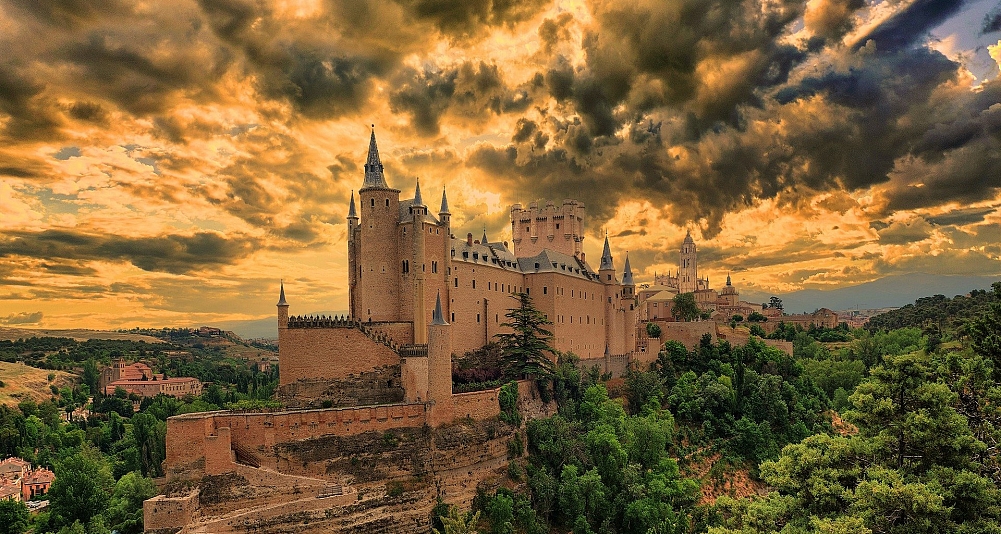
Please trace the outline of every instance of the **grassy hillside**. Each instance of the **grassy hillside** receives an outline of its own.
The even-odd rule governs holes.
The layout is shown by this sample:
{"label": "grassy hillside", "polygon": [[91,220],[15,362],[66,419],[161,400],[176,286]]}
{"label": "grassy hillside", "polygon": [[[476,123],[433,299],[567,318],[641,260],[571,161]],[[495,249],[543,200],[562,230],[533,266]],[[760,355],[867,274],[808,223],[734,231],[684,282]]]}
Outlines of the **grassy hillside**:
{"label": "grassy hillside", "polygon": [[[73,383],[74,375],[61,371],[53,371],[31,367],[20,363],[10,363],[0,361],[0,380],[4,385],[0,390],[0,404],[15,406],[22,400],[31,398],[37,402],[48,399],[52,396],[50,386],[55,385],[58,389]],[[50,374],[55,376],[51,382],[48,378]]]}

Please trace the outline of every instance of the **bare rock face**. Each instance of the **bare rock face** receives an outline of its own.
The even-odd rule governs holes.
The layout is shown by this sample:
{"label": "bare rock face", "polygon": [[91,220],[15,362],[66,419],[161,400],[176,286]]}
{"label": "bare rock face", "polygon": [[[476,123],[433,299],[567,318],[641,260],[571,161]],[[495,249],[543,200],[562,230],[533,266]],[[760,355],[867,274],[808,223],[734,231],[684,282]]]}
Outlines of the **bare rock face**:
{"label": "bare rock face", "polygon": [[465,419],[437,428],[427,426],[368,432],[346,436],[327,436],[277,444],[269,452],[275,456],[265,463],[278,466],[278,471],[241,465],[236,466],[236,472],[202,477],[197,483],[198,509],[191,521],[181,529],[180,533],[244,533],[267,534],[317,532],[333,532],[389,534],[425,533],[429,531],[431,511],[439,500],[468,507],[479,486],[494,487],[505,477],[511,440],[522,438],[517,428],[495,419],[480,421]]}
{"label": "bare rock face", "polygon": [[346,378],[328,379],[303,379],[278,387],[277,398],[286,407],[292,409],[344,407],[377,405],[398,403],[403,401],[405,392],[401,382],[401,368],[399,364],[380,367],[367,371],[354,374]]}

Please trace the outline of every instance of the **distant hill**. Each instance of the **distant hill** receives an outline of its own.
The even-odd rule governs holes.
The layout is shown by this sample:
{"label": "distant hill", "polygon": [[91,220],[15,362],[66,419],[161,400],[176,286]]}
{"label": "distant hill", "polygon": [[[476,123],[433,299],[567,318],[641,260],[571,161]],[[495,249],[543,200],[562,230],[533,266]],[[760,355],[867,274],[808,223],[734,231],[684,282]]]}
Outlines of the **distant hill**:
{"label": "distant hill", "polygon": [[0,340],[9,340],[13,341],[35,337],[46,337],[69,338],[78,341],[86,341],[92,339],[141,341],[152,343],[158,343],[162,340],[146,335],[86,329],[50,329],[7,327],[0,327]]}
{"label": "distant hill", "polygon": [[[992,283],[998,281],[1000,277],[948,276],[917,273],[913,274],[888,276],[868,283],[832,290],[804,290],[778,295],[783,300],[784,312],[789,313],[812,312],[822,307],[834,310],[869,309],[891,307],[900,307],[913,302],[920,298],[937,294],[949,297],[966,294],[975,289],[990,289]],[[753,302],[767,302],[767,295],[763,299],[751,300],[757,293],[748,292],[746,297],[742,292],[741,299]]]}

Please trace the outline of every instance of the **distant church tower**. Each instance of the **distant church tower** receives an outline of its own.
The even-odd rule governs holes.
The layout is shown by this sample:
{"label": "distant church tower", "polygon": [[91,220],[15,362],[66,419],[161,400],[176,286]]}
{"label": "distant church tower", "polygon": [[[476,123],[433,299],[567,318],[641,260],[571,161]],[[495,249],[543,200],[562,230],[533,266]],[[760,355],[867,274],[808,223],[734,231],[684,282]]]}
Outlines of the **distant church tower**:
{"label": "distant church tower", "polygon": [[698,288],[697,256],[696,247],[689,230],[686,235],[680,250],[680,257],[678,283],[678,289],[679,293],[690,293],[695,292]]}

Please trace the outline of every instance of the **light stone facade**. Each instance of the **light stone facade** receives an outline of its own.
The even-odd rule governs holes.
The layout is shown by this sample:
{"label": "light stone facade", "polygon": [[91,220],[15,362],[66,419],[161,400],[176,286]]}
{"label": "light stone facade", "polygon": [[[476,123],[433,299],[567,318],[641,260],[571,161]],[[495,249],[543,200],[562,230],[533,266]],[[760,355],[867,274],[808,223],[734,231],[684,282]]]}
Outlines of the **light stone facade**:
{"label": "light stone facade", "polygon": [[278,306],[280,383],[283,387],[307,382],[348,380],[369,370],[399,365],[404,397],[408,402],[433,402],[437,410],[429,418],[432,423],[451,417],[451,356],[478,349],[505,331],[506,314],[518,303],[515,294],[525,292],[550,321],[554,347],[560,352],[573,352],[586,361],[628,357],[635,348],[636,296],[628,257],[620,280],[607,240],[598,271],[587,264],[582,248],[586,208],[580,201],[566,200],[558,207],[552,202],[530,204],[526,210],[516,203],[511,209],[513,243],[490,241],[485,232],[480,239],[455,237],[445,191],[436,215],[430,213],[418,183],[412,199],[400,199],[400,190],[388,186],[373,130],[365,166],[365,177],[356,199],[352,192],[348,215],[349,316],[336,318],[290,317],[283,286]]}

